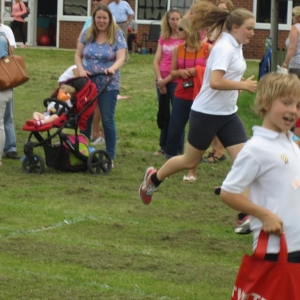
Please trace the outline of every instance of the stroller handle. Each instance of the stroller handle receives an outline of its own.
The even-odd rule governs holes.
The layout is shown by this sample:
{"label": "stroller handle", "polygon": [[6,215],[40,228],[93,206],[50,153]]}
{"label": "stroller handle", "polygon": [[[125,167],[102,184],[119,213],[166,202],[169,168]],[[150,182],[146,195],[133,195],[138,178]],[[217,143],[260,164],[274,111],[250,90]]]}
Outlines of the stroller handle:
{"label": "stroller handle", "polygon": [[100,73],[96,73],[88,75],[89,79],[90,78],[98,76],[106,76],[110,77],[114,74],[109,73],[107,74],[103,72],[98,72]]}

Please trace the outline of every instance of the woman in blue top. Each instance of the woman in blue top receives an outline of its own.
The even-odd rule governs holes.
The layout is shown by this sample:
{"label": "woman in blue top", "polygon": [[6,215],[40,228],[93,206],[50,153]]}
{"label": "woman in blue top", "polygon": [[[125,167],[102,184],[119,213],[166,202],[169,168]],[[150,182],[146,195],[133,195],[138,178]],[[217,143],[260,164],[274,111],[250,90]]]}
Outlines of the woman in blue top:
{"label": "woman in blue top", "polygon": [[[79,38],[75,55],[75,60],[80,76],[86,76],[101,72],[113,74],[113,80],[107,87],[106,92],[102,93],[98,97],[98,104],[100,109],[102,121],[106,142],[106,150],[113,160],[115,158],[116,146],[116,128],[114,118],[115,110],[120,84],[120,69],[124,63],[127,44],[121,31],[113,20],[112,14],[106,5],[98,5],[92,15],[92,23],[90,27],[84,31]],[[91,133],[92,115],[87,122],[87,129],[81,133],[90,138]],[[92,77],[92,81],[96,84],[99,90],[103,85],[103,76]]]}
{"label": "woman in blue top", "polygon": [[[2,164],[2,156],[5,143],[4,119],[4,116],[6,108],[7,103],[12,100],[13,93],[12,89],[6,89],[8,90],[4,90],[0,91],[0,167]],[[0,33],[0,58],[4,57],[8,55],[8,46],[7,39],[3,36]]]}

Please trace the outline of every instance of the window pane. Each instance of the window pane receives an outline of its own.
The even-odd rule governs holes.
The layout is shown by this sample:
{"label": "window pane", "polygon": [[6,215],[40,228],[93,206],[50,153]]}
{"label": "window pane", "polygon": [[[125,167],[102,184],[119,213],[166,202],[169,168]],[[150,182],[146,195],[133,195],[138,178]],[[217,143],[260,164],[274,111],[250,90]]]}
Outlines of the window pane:
{"label": "window pane", "polygon": [[74,16],[87,16],[87,0],[64,0],[63,5],[63,15]]}
{"label": "window pane", "polygon": [[140,20],[161,20],[161,19],[167,10],[167,6],[168,0],[138,0],[138,10],[137,19]]}
{"label": "window pane", "polygon": [[171,0],[170,4],[170,8],[178,8],[184,15],[187,12],[193,3],[193,0]]}
{"label": "window pane", "polygon": [[[258,0],[257,2],[256,21],[258,23],[270,23],[271,11],[271,0]],[[279,24],[287,24],[287,15],[288,1],[278,1],[278,6],[279,14],[278,16]]]}

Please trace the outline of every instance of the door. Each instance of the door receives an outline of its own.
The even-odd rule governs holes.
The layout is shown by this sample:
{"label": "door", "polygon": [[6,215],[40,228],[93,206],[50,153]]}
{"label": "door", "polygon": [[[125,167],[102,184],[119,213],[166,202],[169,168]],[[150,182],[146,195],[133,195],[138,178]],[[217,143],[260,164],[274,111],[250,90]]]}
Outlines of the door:
{"label": "door", "polygon": [[[27,45],[34,45],[33,35],[34,25],[36,28],[36,18],[33,17],[36,16],[36,3],[34,3],[38,0],[23,0],[24,4],[29,7],[31,11],[29,15],[25,20],[24,26],[24,30],[26,42]],[[2,21],[5,25],[10,26],[13,19],[11,16],[12,5],[14,4],[14,0],[1,0]],[[20,35],[17,29],[16,29],[14,33],[16,41],[18,46],[22,45],[22,40]]]}

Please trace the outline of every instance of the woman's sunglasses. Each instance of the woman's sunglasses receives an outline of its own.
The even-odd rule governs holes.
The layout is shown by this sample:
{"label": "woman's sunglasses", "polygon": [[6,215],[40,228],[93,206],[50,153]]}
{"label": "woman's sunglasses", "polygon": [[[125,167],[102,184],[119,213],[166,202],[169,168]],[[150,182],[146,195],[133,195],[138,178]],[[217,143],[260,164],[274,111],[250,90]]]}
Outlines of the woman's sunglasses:
{"label": "woman's sunglasses", "polygon": [[178,31],[184,31],[184,29],[182,27],[178,27]]}

